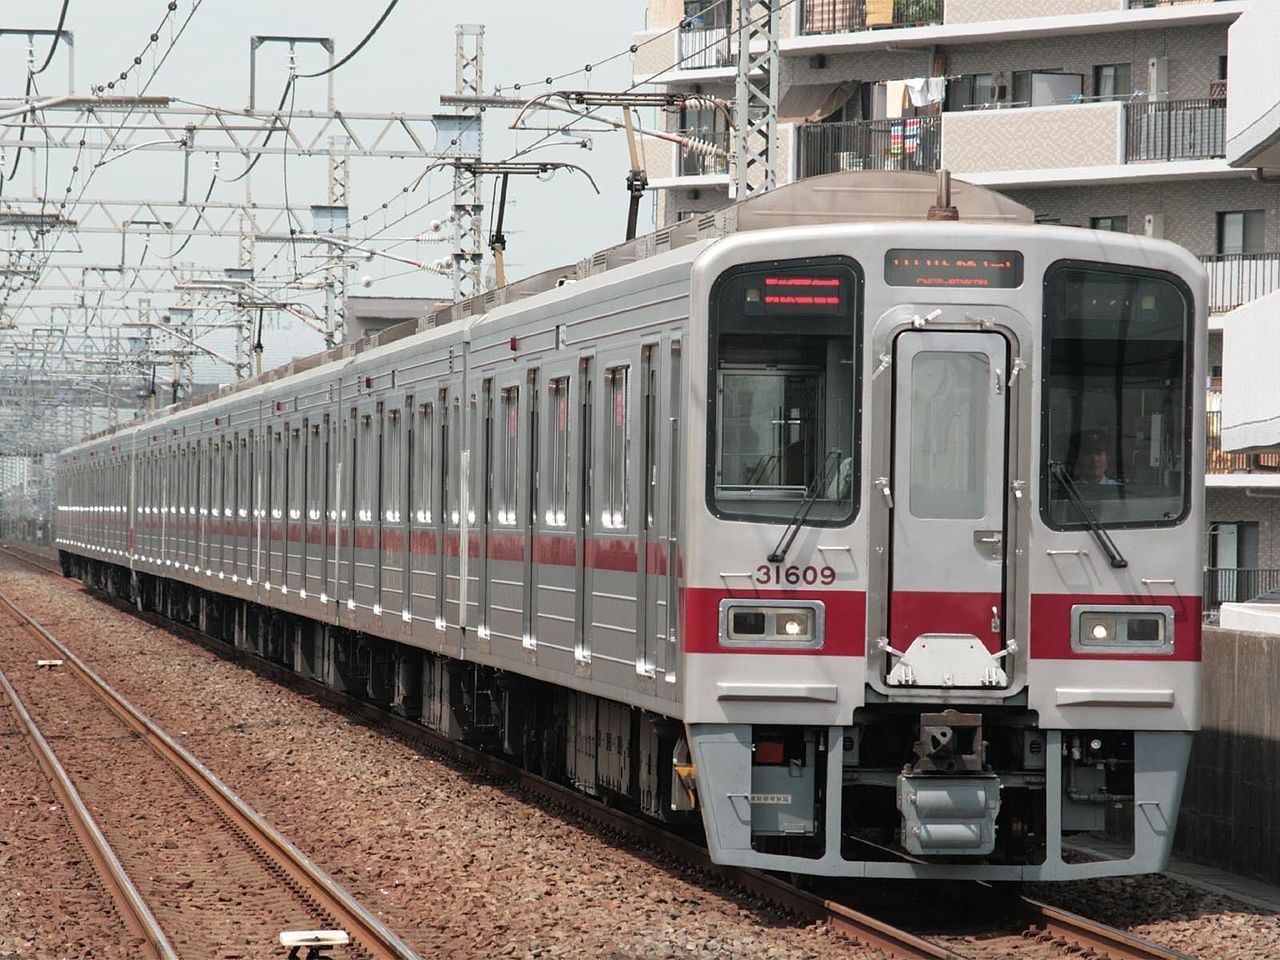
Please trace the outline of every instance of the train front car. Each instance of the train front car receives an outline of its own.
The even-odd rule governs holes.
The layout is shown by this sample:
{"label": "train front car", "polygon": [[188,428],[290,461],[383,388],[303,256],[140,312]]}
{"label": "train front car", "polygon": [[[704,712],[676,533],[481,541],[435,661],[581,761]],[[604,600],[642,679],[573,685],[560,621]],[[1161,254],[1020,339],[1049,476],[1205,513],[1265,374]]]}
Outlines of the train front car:
{"label": "train front car", "polygon": [[687,767],[714,856],[720,862],[817,875],[1047,880],[1157,871],[1170,853],[1192,733],[1199,724],[1203,481],[1205,276],[1194,257],[1163,241],[1058,227],[916,222],[760,231],[731,237],[705,251],[693,268],[689,410],[706,410],[705,428],[687,432],[688,471],[684,612]]}

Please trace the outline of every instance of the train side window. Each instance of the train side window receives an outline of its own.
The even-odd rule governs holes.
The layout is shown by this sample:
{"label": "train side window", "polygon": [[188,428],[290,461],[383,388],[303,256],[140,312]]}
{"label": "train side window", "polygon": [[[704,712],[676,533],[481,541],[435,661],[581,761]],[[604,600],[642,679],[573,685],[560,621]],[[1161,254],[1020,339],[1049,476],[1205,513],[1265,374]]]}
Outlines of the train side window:
{"label": "train side window", "polygon": [[222,463],[223,459],[223,445],[220,438],[211,441],[211,451],[213,455],[213,480],[210,491],[210,515],[214,517],[221,517],[224,496],[223,491],[223,485],[224,479]]}
{"label": "train side window", "polygon": [[617,530],[626,528],[628,520],[627,502],[629,493],[630,427],[628,400],[629,366],[618,366],[606,370],[604,387],[606,404],[604,431],[604,478],[600,519],[603,527]]}
{"label": "train side window", "polygon": [[712,293],[708,378],[708,505],[721,518],[788,522],[803,510],[812,525],[840,525],[853,518],[859,486],[857,421],[860,326],[860,269],[851,261],[839,257],[816,260],[751,264],[734,268],[717,281]]}
{"label": "train side window", "polygon": [[356,478],[355,495],[356,520],[360,522],[369,522],[373,520],[373,505],[374,491],[371,479],[377,451],[374,442],[373,418],[369,413],[358,415],[356,431],[355,474]]}
{"label": "train side window", "polygon": [[237,517],[246,518],[250,515],[252,464],[253,434],[251,430],[247,437],[239,437],[239,456]]}
{"label": "train side window", "polygon": [[445,463],[444,480],[448,502],[448,522],[454,526],[461,525],[462,518],[462,401],[454,396],[452,407],[449,407],[449,421],[448,438],[445,444]]}
{"label": "train side window", "polygon": [[324,441],[319,423],[310,423],[309,428],[307,452],[308,465],[307,478],[307,494],[306,515],[308,520],[323,520],[323,503],[325,482]]}
{"label": "train side window", "polygon": [[432,522],[432,505],[434,501],[434,463],[433,452],[435,444],[434,417],[434,408],[432,403],[425,403],[418,408],[418,427],[414,434],[417,450],[412,454],[414,458],[413,473],[415,488],[413,494],[414,518],[417,523],[428,524]]}
{"label": "train side window", "polygon": [[1178,523],[1190,509],[1190,399],[1192,312],[1189,291],[1169,275],[1140,269],[1061,261],[1050,268],[1045,282],[1041,492],[1042,517],[1054,529],[1086,528],[1093,517],[1106,526],[1154,526]]}
{"label": "train side window", "polygon": [[300,429],[296,426],[290,428],[286,426],[288,438],[288,451],[289,461],[287,466],[288,482],[287,497],[287,515],[289,520],[297,520],[301,518],[304,475],[302,457],[302,439]]}
{"label": "train side window", "polygon": [[475,524],[479,497],[479,475],[482,469],[488,470],[490,465],[486,463],[481,463],[482,452],[479,437],[481,426],[478,406],[477,395],[473,393],[469,399],[469,423],[470,427],[468,469],[466,480],[467,486],[467,520],[469,524]]}
{"label": "train side window", "polygon": [[517,484],[519,457],[519,387],[511,386],[500,391],[498,427],[499,432],[497,475],[497,505],[496,520],[499,525],[514,526],[519,522],[518,496],[519,492]]}
{"label": "train side window", "polygon": [[285,471],[284,458],[285,454],[284,435],[277,429],[274,433],[274,440],[271,453],[271,490],[270,513],[273,520],[283,519],[285,506]]}
{"label": "train side window", "polygon": [[564,527],[568,524],[570,481],[569,475],[570,425],[569,376],[548,380],[549,418],[549,461],[546,466],[547,486],[545,521],[547,526]]}
{"label": "train side window", "polygon": [[402,441],[399,410],[393,409],[388,412],[384,428],[384,462],[382,466],[382,505],[383,520],[388,523],[399,523],[401,518],[400,511],[400,489]]}

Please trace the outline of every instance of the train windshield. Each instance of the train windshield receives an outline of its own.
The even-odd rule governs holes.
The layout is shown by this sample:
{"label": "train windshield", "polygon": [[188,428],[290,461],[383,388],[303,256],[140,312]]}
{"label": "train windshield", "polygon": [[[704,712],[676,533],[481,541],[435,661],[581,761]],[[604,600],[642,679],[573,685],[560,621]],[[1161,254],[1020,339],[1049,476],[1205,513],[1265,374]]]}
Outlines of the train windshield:
{"label": "train windshield", "polygon": [[1047,524],[1058,529],[1085,528],[1095,519],[1104,526],[1164,525],[1179,522],[1189,507],[1191,308],[1185,290],[1166,277],[1106,267],[1062,264],[1051,268],[1045,287],[1045,385],[1043,419],[1042,510]]}
{"label": "train windshield", "polygon": [[718,282],[712,299],[708,397],[708,501],[715,515],[735,519],[791,521],[802,508],[807,522],[823,525],[845,522],[852,517],[858,484],[855,429],[856,417],[858,275],[850,261],[831,260],[761,264],[734,269]]}

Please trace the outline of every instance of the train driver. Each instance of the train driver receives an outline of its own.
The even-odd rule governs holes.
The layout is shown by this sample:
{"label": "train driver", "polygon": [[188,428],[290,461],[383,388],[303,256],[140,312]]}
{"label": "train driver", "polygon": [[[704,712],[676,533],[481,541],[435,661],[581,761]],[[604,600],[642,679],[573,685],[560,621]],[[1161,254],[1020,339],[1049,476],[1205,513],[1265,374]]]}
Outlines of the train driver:
{"label": "train driver", "polygon": [[1109,444],[1106,432],[1099,430],[1082,431],[1077,447],[1078,451],[1072,476],[1077,483],[1099,486],[1117,485],[1117,481],[1109,474]]}

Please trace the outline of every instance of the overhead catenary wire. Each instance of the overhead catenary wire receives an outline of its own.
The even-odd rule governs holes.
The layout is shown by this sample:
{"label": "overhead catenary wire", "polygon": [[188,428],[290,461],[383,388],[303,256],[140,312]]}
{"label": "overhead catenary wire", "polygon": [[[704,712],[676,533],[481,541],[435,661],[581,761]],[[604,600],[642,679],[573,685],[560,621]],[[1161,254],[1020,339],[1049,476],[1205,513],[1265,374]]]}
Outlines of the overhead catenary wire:
{"label": "overhead catenary wire", "polygon": [[[548,130],[530,144],[516,150],[501,162],[513,161],[536,149],[551,138],[563,134],[585,120],[598,118],[594,116],[602,107],[591,107],[580,113],[574,113],[574,119],[565,124]],[[690,51],[671,64],[643,79],[632,83],[622,92],[629,92],[653,82],[666,73],[679,68],[682,63],[705,52],[705,47]],[[381,228],[355,242],[366,242],[449,195],[445,193],[433,198],[407,211]],[[660,34],[639,44],[632,44],[628,49],[597,62],[597,65],[634,52],[640,47],[687,26],[687,19],[682,19],[679,23]],[[366,221],[380,209],[384,211],[395,197],[410,192],[413,186],[404,186],[360,219]],[[582,71],[571,71],[555,77],[547,77],[549,83]],[[797,0],[784,0],[778,8],[779,12],[794,4]],[[283,251],[278,251],[265,266],[270,267]],[[691,148],[701,152],[702,142],[688,144]],[[765,13],[750,22],[759,23],[771,14]],[[415,184],[423,177],[420,172],[410,184]],[[433,163],[424,173],[440,164]],[[719,0],[710,9],[727,0]],[[519,90],[521,85],[516,83],[513,88]]]}
{"label": "overhead catenary wire", "polygon": [[67,14],[70,0],[63,0],[57,25],[54,31],[53,41],[42,65],[37,69],[32,71],[32,75],[40,75],[50,64],[59,44]]}
{"label": "overhead catenary wire", "polygon": [[[142,87],[139,96],[144,94],[174,50],[201,6],[204,0],[193,0],[191,10],[171,40],[168,47],[153,68],[150,75]],[[43,272],[62,232],[68,224],[60,220],[53,229],[54,239],[46,250],[42,261],[35,271],[37,277]],[[106,155],[136,109],[136,104],[125,111],[119,123],[109,136],[101,152]],[[59,202],[59,212],[65,209],[73,187],[74,179],[79,170],[78,161],[86,146],[86,140],[82,137],[77,154],[77,161],[72,168],[72,182],[66,189],[64,198]],[[91,165],[83,179],[80,190],[74,203],[80,203],[99,166]],[[3,301],[0,301],[0,316],[4,312],[14,291],[12,287],[6,289]],[[33,280],[19,307],[25,306],[37,282]],[[172,13],[177,7],[177,0],[169,0],[169,9]],[[41,231],[48,232],[50,228],[41,227]]]}

